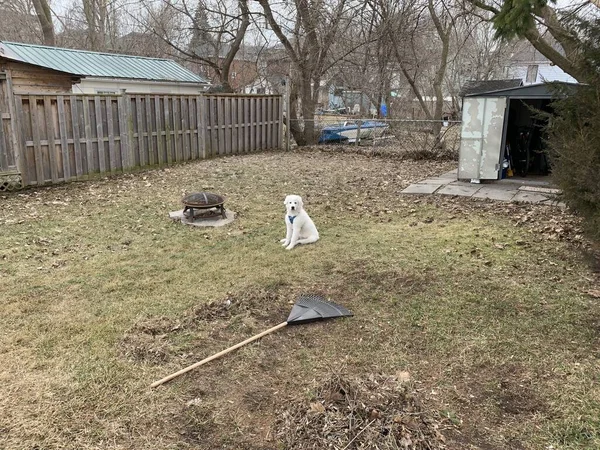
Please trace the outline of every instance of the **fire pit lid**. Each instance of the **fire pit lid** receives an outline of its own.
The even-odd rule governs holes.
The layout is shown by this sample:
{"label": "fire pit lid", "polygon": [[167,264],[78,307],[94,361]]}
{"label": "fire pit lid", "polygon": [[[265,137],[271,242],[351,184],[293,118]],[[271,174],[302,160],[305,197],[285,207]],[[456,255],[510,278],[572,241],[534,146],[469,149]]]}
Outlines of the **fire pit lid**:
{"label": "fire pit lid", "polygon": [[188,207],[209,208],[219,206],[225,202],[225,198],[217,194],[206,192],[201,192],[197,193],[192,193],[185,196],[182,200],[183,205]]}

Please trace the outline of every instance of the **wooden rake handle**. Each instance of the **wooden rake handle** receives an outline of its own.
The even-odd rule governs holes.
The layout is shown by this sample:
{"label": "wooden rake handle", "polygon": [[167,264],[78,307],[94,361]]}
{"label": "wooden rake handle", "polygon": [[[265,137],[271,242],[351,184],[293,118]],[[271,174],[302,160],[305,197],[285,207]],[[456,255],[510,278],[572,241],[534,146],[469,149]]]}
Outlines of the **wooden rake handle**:
{"label": "wooden rake handle", "polygon": [[285,327],[288,323],[284,322],[258,334],[220,352],[202,360],[163,378],[151,384],[151,387],[154,388],[202,365],[220,357],[249,343],[258,339],[279,329]]}

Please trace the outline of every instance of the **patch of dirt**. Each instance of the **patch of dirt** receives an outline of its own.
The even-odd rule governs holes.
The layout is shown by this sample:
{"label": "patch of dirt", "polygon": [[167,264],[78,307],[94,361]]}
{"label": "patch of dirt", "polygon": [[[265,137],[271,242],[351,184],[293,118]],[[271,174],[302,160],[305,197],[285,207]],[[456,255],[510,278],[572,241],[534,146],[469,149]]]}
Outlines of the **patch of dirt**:
{"label": "patch of dirt", "polygon": [[427,410],[422,403],[406,372],[400,372],[397,376],[371,375],[361,378],[335,374],[318,384],[312,396],[308,397],[304,391],[299,397],[290,399],[278,412],[278,419],[274,426],[274,434],[284,447],[295,450],[325,448],[380,449],[447,449],[446,440],[442,432],[453,427],[451,423],[441,418],[437,412]]}
{"label": "patch of dirt", "polygon": [[527,381],[520,381],[513,379],[503,379],[498,385],[498,389],[496,395],[498,406],[502,412],[513,415],[530,414],[544,411],[546,408],[545,404],[540,400],[534,390],[529,386]]}
{"label": "patch of dirt", "polygon": [[269,289],[253,287],[249,287],[237,293],[231,293],[224,299],[206,304],[197,306],[186,315],[182,322],[186,326],[192,326],[200,322],[209,322],[219,320],[226,320],[238,315],[252,316],[258,320],[265,321],[269,320],[282,321],[287,315],[289,307],[289,302],[296,299],[289,291],[284,290],[284,286],[279,286],[274,289]]}
{"label": "patch of dirt", "polygon": [[248,390],[242,394],[242,400],[246,405],[249,411],[258,412],[266,410],[271,408],[274,401],[272,391],[263,387],[257,387],[257,388]]}
{"label": "patch of dirt", "polygon": [[145,319],[139,322],[126,332],[119,344],[120,355],[126,359],[138,362],[144,362],[152,364],[161,364],[168,360],[172,352],[172,347],[168,340],[168,334],[179,329],[178,325],[174,323],[171,319],[164,317],[149,319]]}
{"label": "patch of dirt", "polygon": [[260,288],[249,286],[238,293],[230,293],[223,299],[194,307],[178,318],[159,317],[155,318],[146,318],[138,322],[126,332],[119,344],[119,350],[122,357],[137,362],[143,362],[153,364],[159,364],[169,360],[173,353],[172,335],[185,331],[200,331],[206,328],[213,340],[225,341],[235,335],[236,324],[242,323],[247,326],[256,327],[260,326],[271,327],[285,320],[291,308],[291,303],[296,300],[298,293],[285,289],[283,284],[272,289]]}

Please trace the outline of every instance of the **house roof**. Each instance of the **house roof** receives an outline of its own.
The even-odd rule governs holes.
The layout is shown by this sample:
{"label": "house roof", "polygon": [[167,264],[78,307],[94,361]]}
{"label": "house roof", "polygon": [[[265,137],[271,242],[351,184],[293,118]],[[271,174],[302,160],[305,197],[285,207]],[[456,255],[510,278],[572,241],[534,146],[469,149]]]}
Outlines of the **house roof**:
{"label": "house roof", "polygon": [[554,83],[544,83],[534,84],[512,88],[483,92],[472,94],[468,94],[467,97],[508,97],[518,99],[550,99],[556,97],[556,94],[549,88],[553,84],[559,84],[571,89],[574,89],[581,84],[556,82]]}
{"label": "house roof", "polygon": [[10,42],[0,42],[0,56],[13,60],[72,74],[83,77],[110,78],[157,81],[209,84],[208,80],[184,68],[172,60],[78,50]]}
{"label": "house roof", "polygon": [[459,93],[459,97],[470,96],[481,93],[518,87],[523,85],[522,79],[506,79],[502,80],[466,81]]}

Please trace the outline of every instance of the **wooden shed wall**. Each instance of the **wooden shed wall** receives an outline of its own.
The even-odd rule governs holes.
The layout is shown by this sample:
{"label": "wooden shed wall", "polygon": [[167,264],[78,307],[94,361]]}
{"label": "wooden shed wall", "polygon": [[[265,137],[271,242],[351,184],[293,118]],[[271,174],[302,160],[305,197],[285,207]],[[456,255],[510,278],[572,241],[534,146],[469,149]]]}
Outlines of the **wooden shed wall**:
{"label": "wooden shed wall", "polygon": [[4,71],[11,74],[13,93],[19,95],[39,94],[46,93],[51,94],[70,93],[72,88],[73,83],[78,80],[71,75],[23,63],[11,61],[0,57],[0,71]]}

